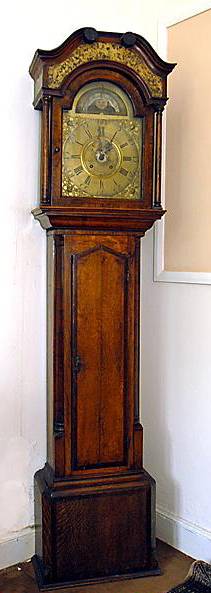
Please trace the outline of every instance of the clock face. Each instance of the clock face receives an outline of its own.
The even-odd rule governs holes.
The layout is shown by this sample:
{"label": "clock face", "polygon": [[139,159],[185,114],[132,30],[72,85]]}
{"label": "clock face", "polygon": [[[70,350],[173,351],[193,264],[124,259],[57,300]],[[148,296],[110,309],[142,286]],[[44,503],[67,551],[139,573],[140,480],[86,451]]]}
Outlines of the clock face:
{"label": "clock face", "polygon": [[[83,197],[135,199],[140,198],[141,170],[142,120],[128,116],[122,116],[122,112],[126,112],[127,107],[119,95],[115,98],[113,90],[104,86],[101,90],[95,87],[79,98],[77,112],[69,111],[63,111],[63,143],[62,166],[62,196],[74,196]],[[90,115],[90,110],[95,111]],[[102,114],[96,111],[102,110]]]}

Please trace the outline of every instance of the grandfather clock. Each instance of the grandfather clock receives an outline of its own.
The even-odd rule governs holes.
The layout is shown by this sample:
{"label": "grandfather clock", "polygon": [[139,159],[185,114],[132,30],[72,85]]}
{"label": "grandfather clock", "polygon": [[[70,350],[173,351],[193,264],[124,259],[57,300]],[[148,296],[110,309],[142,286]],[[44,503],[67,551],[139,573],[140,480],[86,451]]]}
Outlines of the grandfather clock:
{"label": "grandfather clock", "polygon": [[175,66],[162,61],[146,40],[138,35],[98,32],[90,27],[75,32],[59,47],[51,51],[37,50],[29,71],[35,83],[34,108],[42,110],[41,178],[40,206],[33,211],[33,215],[47,232],[48,258],[48,272],[47,435],[47,464],[35,474],[36,532],[36,554],[33,558],[39,585],[42,590],[58,587],[158,574],[159,570],[155,556],[155,482],[142,467],[142,427],[139,421],[139,295],[140,238],[164,213],[160,199],[161,177],[161,128],[162,112],[167,99],[167,76]]}

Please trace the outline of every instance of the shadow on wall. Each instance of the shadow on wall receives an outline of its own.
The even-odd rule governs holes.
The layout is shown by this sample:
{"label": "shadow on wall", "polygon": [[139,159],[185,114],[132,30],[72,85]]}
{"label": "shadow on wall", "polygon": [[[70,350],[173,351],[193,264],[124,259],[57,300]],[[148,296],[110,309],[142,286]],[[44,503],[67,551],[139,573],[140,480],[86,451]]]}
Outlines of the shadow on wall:
{"label": "shadow on wall", "polygon": [[[142,294],[141,361],[142,374],[141,381],[141,419],[144,430],[144,466],[156,480],[157,492],[156,502],[157,508],[157,536],[164,540],[163,534],[166,534],[166,541],[172,541],[172,529],[175,531],[173,535],[175,542],[179,543],[176,523],[172,524],[171,534],[168,534],[169,526],[169,517],[180,514],[181,502],[180,485],[173,475],[174,457],[171,428],[172,424],[171,398],[175,395],[168,389],[175,372],[175,350],[177,345],[172,343],[172,329],[168,323],[165,302],[165,298],[159,299],[158,291],[161,287],[152,283],[153,273],[152,264],[153,260],[152,253],[152,231],[146,234],[144,245]],[[168,310],[171,321],[174,316],[174,303]]]}

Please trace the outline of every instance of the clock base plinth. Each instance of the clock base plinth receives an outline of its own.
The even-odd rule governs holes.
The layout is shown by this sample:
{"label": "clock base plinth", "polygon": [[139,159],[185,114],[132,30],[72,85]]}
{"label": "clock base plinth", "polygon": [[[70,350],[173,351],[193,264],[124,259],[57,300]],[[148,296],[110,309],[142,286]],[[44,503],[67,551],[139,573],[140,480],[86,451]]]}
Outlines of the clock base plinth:
{"label": "clock base plinth", "polygon": [[138,572],[113,575],[102,577],[92,578],[83,580],[59,582],[47,582],[46,580],[45,571],[41,562],[38,556],[34,555],[32,558],[32,562],[33,564],[38,586],[40,591],[47,591],[59,589],[64,588],[68,588],[72,587],[93,585],[99,583],[112,582],[124,580],[136,579],[141,578],[145,578],[149,576],[159,576],[161,573],[159,566],[155,559],[153,559],[154,566],[147,570],[142,570]]}
{"label": "clock base plinth", "polygon": [[38,471],[35,477],[36,527],[36,552],[33,561],[39,587],[42,591],[54,588],[81,586],[99,582],[136,578],[160,574],[159,568],[155,556],[155,541],[154,536],[155,518],[154,497],[155,482],[145,471],[133,472],[126,472],[122,475],[88,478],[84,479],[78,478],[48,485],[45,478],[45,469]]}

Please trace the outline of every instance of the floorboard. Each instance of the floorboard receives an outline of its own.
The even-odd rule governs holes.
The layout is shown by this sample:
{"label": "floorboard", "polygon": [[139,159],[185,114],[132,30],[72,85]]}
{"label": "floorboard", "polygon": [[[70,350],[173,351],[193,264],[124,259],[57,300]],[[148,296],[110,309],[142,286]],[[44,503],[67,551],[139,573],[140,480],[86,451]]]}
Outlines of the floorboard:
{"label": "floorboard", "polygon": [[[68,589],[62,589],[61,593],[154,593],[166,593],[170,588],[183,581],[193,560],[190,556],[185,555],[162,542],[158,540],[158,556],[162,574],[160,576],[110,583],[106,583],[99,585],[95,585],[84,587],[79,587]],[[39,590],[36,583],[31,562],[27,562],[4,570],[0,571],[0,593],[38,593]],[[56,593],[59,593],[58,589]]]}

